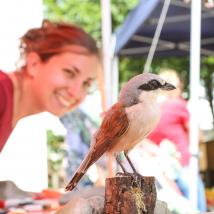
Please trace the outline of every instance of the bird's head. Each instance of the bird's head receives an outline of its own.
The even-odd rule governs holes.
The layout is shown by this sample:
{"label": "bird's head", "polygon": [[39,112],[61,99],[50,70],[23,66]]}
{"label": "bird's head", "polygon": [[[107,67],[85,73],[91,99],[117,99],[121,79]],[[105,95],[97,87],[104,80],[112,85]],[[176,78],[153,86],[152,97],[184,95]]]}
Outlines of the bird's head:
{"label": "bird's head", "polygon": [[143,73],[132,78],[127,82],[121,90],[119,98],[119,102],[120,102],[127,107],[138,103],[143,101],[145,99],[155,98],[159,95],[161,91],[165,90],[166,91],[173,90],[177,87],[167,82],[162,78],[158,75],[151,73]]}

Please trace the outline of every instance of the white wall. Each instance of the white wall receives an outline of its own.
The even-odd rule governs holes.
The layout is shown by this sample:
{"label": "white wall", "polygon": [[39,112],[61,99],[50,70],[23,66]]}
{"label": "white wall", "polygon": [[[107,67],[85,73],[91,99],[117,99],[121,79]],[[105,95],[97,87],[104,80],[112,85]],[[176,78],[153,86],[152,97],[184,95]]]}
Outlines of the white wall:
{"label": "white wall", "polygon": [[24,190],[29,191],[39,192],[43,189],[47,188],[48,183],[47,176],[47,149],[46,130],[49,129],[53,130],[57,134],[65,134],[64,128],[57,118],[52,115],[48,113],[42,113],[34,116],[30,116],[20,120],[4,148],[0,156],[0,180],[11,180],[16,183],[18,187]]}
{"label": "white wall", "polygon": [[14,69],[16,60],[18,56],[17,45],[17,40],[21,35],[25,33],[26,30],[32,27],[39,26],[42,20],[43,16],[43,11],[42,0],[8,0],[4,1],[1,1],[0,6],[0,45],[0,51],[1,55],[0,60],[0,64],[1,68],[8,70]]}

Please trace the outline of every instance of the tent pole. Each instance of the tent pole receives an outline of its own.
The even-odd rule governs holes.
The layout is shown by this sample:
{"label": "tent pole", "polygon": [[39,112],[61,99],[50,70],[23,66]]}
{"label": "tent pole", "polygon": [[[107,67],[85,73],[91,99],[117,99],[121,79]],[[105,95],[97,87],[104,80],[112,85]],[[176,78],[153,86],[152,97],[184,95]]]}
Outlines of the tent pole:
{"label": "tent pole", "polygon": [[197,189],[198,167],[199,133],[199,123],[198,119],[199,111],[197,107],[198,105],[199,98],[200,72],[200,58],[201,24],[201,0],[191,0],[191,16],[190,47],[190,136],[189,134],[190,140],[190,150],[191,154],[190,165],[191,174],[190,183],[190,200],[193,206],[197,208]]}
{"label": "tent pole", "polygon": [[172,0],[165,0],[164,3],[160,16],[157,26],[152,42],[146,61],[144,68],[143,73],[146,72],[150,72],[151,68],[151,65],[153,58],[157,45],[160,35],[166,16],[167,13],[170,5],[170,1]]}
{"label": "tent pole", "polygon": [[[105,103],[105,107],[104,111],[105,111],[112,105],[115,100],[114,99],[117,94],[118,88],[114,88],[118,86],[118,77],[117,60],[115,57],[113,61],[113,53],[115,46],[115,37],[112,36],[111,12],[111,1],[109,0],[101,0],[102,20],[102,37],[103,57],[103,61],[104,79],[104,83],[105,99],[106,97]],[[107,165],[108,177],[110,177],[114,176],[115,172],[114,171],[115,165],[111,155],[110,157],[110,154],[107,158]],[[115,72],[116,71],[115,75],[113,72]]]}
{"label": "tent pole", "polygon": [[109,107],[111,106],[112,102],[112,97],[111,99],[112,91],[112,84],[111,69],[112,65],[111,60],[111,47],[110,49],[111,43],[112,28],[111,21],[111,12],[110,5],[111,1],[109,0],[101,0],[102,21],[102,39],[103,57],[103,61],[104,79],[104,83],[105,83],[104,87],[106,100],[105,103],[105,110]]}

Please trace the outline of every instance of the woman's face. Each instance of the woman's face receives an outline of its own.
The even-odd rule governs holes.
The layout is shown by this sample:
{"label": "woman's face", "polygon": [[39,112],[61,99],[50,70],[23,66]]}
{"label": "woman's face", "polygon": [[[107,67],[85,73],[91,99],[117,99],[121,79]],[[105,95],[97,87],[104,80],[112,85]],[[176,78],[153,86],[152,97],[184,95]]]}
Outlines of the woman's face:
{"label": "woman's face", "polygon": [[35,69],[30,73],[34,75],[33,76],[31,84],[32,90],[35,97],[36,104],[38,108],[42,111],[47,111],[55,115],[60,116],[78,106],[83,100],[87,94],[92,84],[96,78],[100,68],[100,63],[97,56],[89,54],[79,54],[82,50],[86,51],[82,47],[76,46],[71,46],[69,47],[74,48],[74,52],[65,52],[61,54],[56,55],[52,57],[46,62],[42,62],[41,60],[29,69]]}

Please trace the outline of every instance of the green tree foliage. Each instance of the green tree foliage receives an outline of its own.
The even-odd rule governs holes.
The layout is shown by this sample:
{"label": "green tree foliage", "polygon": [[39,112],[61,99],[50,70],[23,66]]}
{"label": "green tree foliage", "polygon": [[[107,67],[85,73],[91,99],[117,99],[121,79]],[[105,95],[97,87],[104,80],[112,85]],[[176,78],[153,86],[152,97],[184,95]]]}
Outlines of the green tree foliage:
{"label": "green tree foliage", "polygon": [[44,17],[55,21],[66,21],[74,23],[80,25],[96,39],[101,40],[101,35],[100,31],[101,27],[101,21],[100,4],[99,0],[48,0],[44,0]]}
{"label": "green tree foliage", "polygon": [[50,166],[52,171],[58,171],[62,164],[62,156],[63,158],[65,154],[64,141],[64,137],[60,135],[56,135],[50,130],[47,131],[47,135],[48,153],[48,158],[49,166]]}
{"label": "green tree foliage", "polygon": [[47,130],[47,140],[48,158],[48,165],[49,183],[49,187],[58,187],[59,173],[59,172],[62,168],[63,160],[65,156],[66,151],[64,141],[64,137],[60,135],[55,135],[52,130]]}
{"label": "green tree foliage", "polygon": [[[49,19],[57,21],[66,21],[74,23],[80,25],[96,39],[101,42],[101,0],[44,0],[44,16]],[[113,0],[111,5],[112,17],[112,26],[113,30],[123,22],[124,18],[133,7],[137,4],[138,0]]]}
{"label": "green tree foliage", "polygon": [[[153,61],[151,70],[155,73],[158,73],[161,69],[166,68],[174,69],[174,70],[178,71],[178,72],[184,81],[185,89],[188,93],[189,88],[186,86],[188,86],[189,76],[188,68],[189,62],[189,58],[187,57],[179,58],[173,57],[163,58],[159,58],[155,57]],[[145,57],[134,58],[130,58],[126,57],[121,59],[120,68],[120,77],[121,83],[125,82],[134,75],[135,75],[139,74],[143,72],[144,66],[146,60]]]}
{"label": "green tree foliage", "polygon": [[206,92],[206,95],[210,105],[213,117],[213,122],[214,120],[214,114],[213,101],[213,97],[214,79],[214,57],[204,57],[206,58],[202,58],[202,69],[203,67],[201,74],[201,78],[203,81]]}

